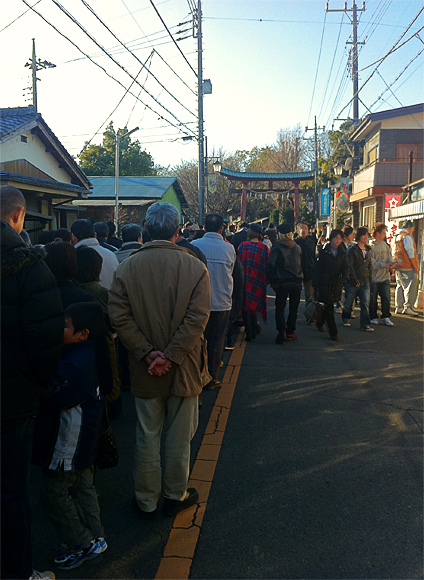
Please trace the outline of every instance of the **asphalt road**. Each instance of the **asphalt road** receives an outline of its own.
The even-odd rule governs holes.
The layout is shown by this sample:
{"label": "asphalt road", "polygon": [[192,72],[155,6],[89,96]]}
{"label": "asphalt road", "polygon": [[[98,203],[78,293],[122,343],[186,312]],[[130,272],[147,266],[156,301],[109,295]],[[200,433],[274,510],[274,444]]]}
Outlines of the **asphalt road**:
{"label": "asphalt road", "polygon": [[[394,328],[378,326],[373,334],[359,331],[359,316],[349,328],[340,327],[340,341],[336,343],[304,322],[301,303],[296,342],[274,345],[273,297],[269,299],[269,323],[255,341],[247,345],[189,578],[380,579],[414,579],[423,577],[422,481],[423,387],[423,319],[393,316]],[[136,417],[131,394],[124,394],[124,414],[113,424],[120,450],[120,466],[95,475],[109,548],[102,557],[69,572],[57,571],[57,578],[154,578],[173,520],[160,516],[153,522],[142,522],[132,508],[132,458]],[[39,498],[40,470],[34,467],[31,476],[34,566],[40,570],[52,568],[45,554],[56,541],[52,527],[42,512]],[[193,461],[197,453],[217,392],[204,393],[199,428],[193,443]]]}

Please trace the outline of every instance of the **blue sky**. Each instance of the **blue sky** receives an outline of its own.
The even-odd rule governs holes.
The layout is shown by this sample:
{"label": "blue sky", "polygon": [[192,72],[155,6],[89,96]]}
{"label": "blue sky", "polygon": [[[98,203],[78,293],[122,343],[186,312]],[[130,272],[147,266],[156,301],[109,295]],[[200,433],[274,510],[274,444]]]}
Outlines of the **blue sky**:
{"label": "blue sky", "polygon": [[[334,119],[352,97],[352,83],[346,72],[348,42],[352,31],[349,19],[341,13],[325,13],[325,1],[250,0],[203,0],[204,77],[212,80],[213,94],[205,96],[204,118],[209,150],[221,147],[229,151],[273,143],[280,128],[311,125],[316,114],[320,125],[331,128]],[[0,33],[2,87],[0,101],[2,108],[25,105],[21,90],[28,85],[28,69],[23,68],[31,53],[31,38],[36,37],[37,56],[55,63],[57,68],[39,72],[39,112],[73,155],[79,152],[85,140],[101,141],[101,135],[94,135],[126,91],[82,55],[35,14],[28,12]],[[111,118],[117,125],[139,126],[141,130],[134,134],[160,165],[168,165],[197,157],[197,147],[195,142],[183,143],[178,130],[159,118],[158,112],[177,126],[180,121],[195,130],[197,105],[195,96],[155,53],[151,59],[150,69],[170,93],[160,87],[152,77],[141,71],[138,79],[161,104],[156,104],[144,90],[139,97],[154,109],[154,113],[128,94]],[[195,75],[162,29],[162,25],[148,0],[89,0],[90,5],[114,33],[125,43],[134,40],[135,53],[142,63],[149,58],[153,46],[192,90],[196,89]],[[422,7],[422,2],[413,0],[374,0],[367,3],[359,25],[359,38],[368,37],[359,54],[359,70],[385,55],[405,30]],[[100,54],[99,48],[49,0],[40,0],[35,7],[127,88],[132,81],[115,63]],[[424,47],[423,41],[416,37],[385,60],[359,95],[368,108]],[[423,101],[423,54],[407,68],[389,92],[371,108],[373,112]],[[63,4],[104,47],[111,49],[119,44],[80,1],[62,0]],[[158,0],[155,4],[167,24],[175,35],[178,23],[189,21],[189,4],[187,0]],[[2,7],[2,28],[26,10],[24,2],[14,1]],[[123,49],[113,56],[134,76],[141,70],[141,64]],[[192,37],[179,44],[193,67],[197,66],[196,42]],[[424,23],[422,13],[401,42],[413,35]],[[359,83],[360,88],[374,70],[374,66],[360,72]],[[321,55],[316,84],[315,79],[324,20],[325,24]],[[342,0],[329,0],[330,9],[343,8]],[[364,106],[360,104],[360,116],[367,114]],[[135,84],[132,90],[136,96],[141,89]],[[183,25],[179,30],[186,30],[191,25]]]}

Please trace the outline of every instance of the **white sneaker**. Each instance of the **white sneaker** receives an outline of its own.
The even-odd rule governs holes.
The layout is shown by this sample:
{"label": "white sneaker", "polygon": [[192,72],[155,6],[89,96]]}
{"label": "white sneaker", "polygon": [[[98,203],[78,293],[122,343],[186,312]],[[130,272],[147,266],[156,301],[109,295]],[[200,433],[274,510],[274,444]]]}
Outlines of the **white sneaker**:
{"label": "white sneaker", "polygon": [[29,580],[55,580],[55,574],[51,571],[46,571],[41,573],[35,570],[33,570],[33,572]]}
{"label": "white sneaker", "polygon": [[418,316],[418,313],[414,311],[409,307],[406,308],[405,307],[402,313],[403,314],[404,314],[412,316]]}
{"label": "white sneaker", "polygon": [[348,327],[350,327],[350,321],[347,319],[342,319],[343,325],[343,326]]}
{"label": "white sneaker", "polygon": [[373,332],[375,329],[367,325],[366,326],[362,326],[361,325],[360,330],[367,332]]}
{"label": "white sneaker", "polygon": [[381,321],[382,324],[388,326],[394,326],[394,325],[389,318],[382,318]]}
{"label": "white sneaker", "polygon": [[378,325],[379,323],[379,319],[377,318],[373,319],[371,319],[370,323],[371,321],[371,325],[372,324]]}

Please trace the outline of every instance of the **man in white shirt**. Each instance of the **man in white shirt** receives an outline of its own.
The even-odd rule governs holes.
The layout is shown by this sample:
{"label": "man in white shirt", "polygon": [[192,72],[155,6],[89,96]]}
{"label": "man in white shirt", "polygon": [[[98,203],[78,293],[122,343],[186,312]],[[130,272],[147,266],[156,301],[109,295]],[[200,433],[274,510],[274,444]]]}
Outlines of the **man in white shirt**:
{"label": "man in white shirt", "polygon": [[224,347],[226,329],[232,305],[233,279],[233,273],[236,260],[236,252],[232,245],[224,241],[222,235],[224,224],[222,216],[215,214],[208,214],[205,219],[205,234],[202,239],[193,240],[192,245],[198,247],[206,257],[211,283],[211,310],[209,320],[205,332],[205,337],[208,342],[208,362],[209,372],[213,380],[204,388],[208,391],[221,386],[218,376]]}
{"label": "man in white shirt", "polygon": [[100,285],[108,289],[109,289],[112,283],[114,273],[119,264],[118,260],[115,256],[113,252],[101,246],[96,238],[96,234],[94,229],[94,225],[89,219],[78,219],[71,225],[71,230],[74,247],[77,248],[83,245],[90,246],[100,254],[103,259],[102,268],[100,274]]}

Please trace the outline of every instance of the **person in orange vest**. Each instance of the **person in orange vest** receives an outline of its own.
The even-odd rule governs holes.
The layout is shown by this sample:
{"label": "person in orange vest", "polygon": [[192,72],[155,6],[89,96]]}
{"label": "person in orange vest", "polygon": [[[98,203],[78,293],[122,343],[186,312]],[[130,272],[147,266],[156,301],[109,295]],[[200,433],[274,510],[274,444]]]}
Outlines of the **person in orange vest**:
{"label": "person in orange vest", "polygon": [[412,316],[419,316],[412,308],[416,297],[416,291],[415,276],[418,270],[418,257],[416,245],[413,237],[414,227],[414,222],[410,220],[406,220],[402,225],[402,229],[400,229],[396,238],[395,264],[396,272],[396,288],[395,292],[396,314],[404,314]]}

